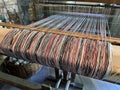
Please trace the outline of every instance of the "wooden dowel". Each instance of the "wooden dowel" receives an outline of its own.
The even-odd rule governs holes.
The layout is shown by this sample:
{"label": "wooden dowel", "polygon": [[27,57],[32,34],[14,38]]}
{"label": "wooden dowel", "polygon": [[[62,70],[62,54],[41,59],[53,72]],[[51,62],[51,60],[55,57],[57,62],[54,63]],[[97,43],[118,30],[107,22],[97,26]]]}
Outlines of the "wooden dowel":
{"label": "wooden dowel", "polygon": [[24,29],[28,29],[42,32],[50,33],[62,35],[71,36],[82,38],[85,38],[97,40],[102,40],[100,41],[105,40],[113,44],[117,44],[120,45],[120,38],[108,37],[103,38],[103,37],[97,35],[87,34],[76,32],[65,31],[59,30],[55,30],[44,28],[39,27],[41,28],[36,27],[38,28],[35,27],[22,25],[15,24],[1,23],[0,22],[0,26],[4,26],[17,28]]}

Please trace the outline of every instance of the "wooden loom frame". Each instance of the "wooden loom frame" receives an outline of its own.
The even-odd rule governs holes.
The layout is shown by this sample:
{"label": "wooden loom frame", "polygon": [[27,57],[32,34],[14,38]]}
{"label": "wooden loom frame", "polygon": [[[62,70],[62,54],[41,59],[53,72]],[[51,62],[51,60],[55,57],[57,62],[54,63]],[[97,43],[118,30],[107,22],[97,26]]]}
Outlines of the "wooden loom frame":
{"label": "wooden loom frame", "polygon": [[[107,37],[105,38],[104,39],[99,36],[95,35],[87,34],[78,33],[74,32],[73,34],[73,32],[65,31],[66,32],[59,30],[53,30],[49,29],[49,30],[46,28],[38,28],[29,26],[21,25],[14,24],[0,23],[0,26],[4,26],[16,28],[25,29],[36,30],[42,32],[57,34],[71,36],[83,38],[86,38],[98,40],[105,40],[114,44],[116,44],[120,45],[120,38]],[[43,84],[43,86],[38,84],[29,82],[26,80],[18,78],[14,76],[9,75],[2,72],[0,72],[0,82],[2,82],[16,87],[20,88],[24,90],[43,90],[44,87],[44,90],[55,90],[55,88],[51,88],[53,87],[50,88],[49,86],[44,86]],[[112,66],[113,72],[115,72],[120,73],[120,65],[119,67],[120,61],[119,62],[120,54],[120,46],[113,45],[113,54],[114,52],[113,57],[114,61],[113,64],[113,68]],[[1,41],[6,34],[11,30],[13,29],[9,29],[3,28],[5,29],[0,29],[0,43]],[[117,52],[116,50],[117,48]]]}

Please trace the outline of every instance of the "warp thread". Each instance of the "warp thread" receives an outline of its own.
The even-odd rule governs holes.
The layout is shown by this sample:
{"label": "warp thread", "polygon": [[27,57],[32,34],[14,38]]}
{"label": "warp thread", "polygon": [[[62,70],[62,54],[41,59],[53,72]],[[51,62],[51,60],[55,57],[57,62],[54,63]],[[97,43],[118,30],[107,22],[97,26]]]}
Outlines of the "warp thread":
{"label": "warp thread", "polygon": [[[7,34],[2,41],[0,45],[0,47],[2,50],[6,55],[34,62],[53,67],[67,71],[76,73],[94,78],[101,79],[106,75],[108,75],[111,68],[110,65],[111,65],[110,60],[110,43],[109,43],[104,40],[103,41],[93,40],[80,38],[54,34],[41,32],[28,30],[24,29],[25,30],[15,29],[14,29]],[[46,19],[37,22],[35,27],[38,23],[40,27],[44,27],[47,26],[48,28],[59,29],[64,29],[62,30],[77,32],[75,31],[86,33],[91,33],[99,35],[101,35],[101,37],[105,37],[106,35],[106,23],[103,21],[107,21],[106,19],[85,17],[69,17],[57,15],[54,15]],[[50,19],[49,20],[49,21],[46,20]],[[79,25],[78,26],[78,27],[75,26]]]}

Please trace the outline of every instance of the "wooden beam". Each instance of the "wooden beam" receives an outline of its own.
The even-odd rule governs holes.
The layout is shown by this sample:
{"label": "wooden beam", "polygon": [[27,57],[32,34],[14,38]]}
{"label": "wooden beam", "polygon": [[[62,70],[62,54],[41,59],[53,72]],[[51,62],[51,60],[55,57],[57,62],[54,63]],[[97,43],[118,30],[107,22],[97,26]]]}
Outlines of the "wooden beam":
{"label": "wooden beam", "polygon": [[41,90],[41,85],[36,83],[33,83],[29,81],[19,78],[15,76],[9,75],[0,71],[0,82],[13,86],[17,87],[23,90]]}
{"label": "wooden beam", "polygon": [[113,44],[116,44],[120,45],[120,38],[108,37],[103,38],[103,37],[97,35],[87,34],[77,32],[73,32],[60,30],[56,30],[44,28],[39,27],[41,28],[36,27],[21,25],[15,24],[1,23],[0,22],[0,26],[15,27],[13,28],[27,29],[34,30],[42,32],[51,33],[61,35],[72,36],[81,38],[85,38],[97,40],[102,40],[100,41],[104,40],[109,42]]}
{"label": "wooden beam", "polygon": [[[31,82],[27,80],[14,76],[4,73],[0,71],[0,82],[3,83],[16,87],[22,90],[55,90],[57,89],[53,88],[50,86],[42,84],[43,85],[33,82]],[[56,90],[61,90],[59,89],[58,89]]]}

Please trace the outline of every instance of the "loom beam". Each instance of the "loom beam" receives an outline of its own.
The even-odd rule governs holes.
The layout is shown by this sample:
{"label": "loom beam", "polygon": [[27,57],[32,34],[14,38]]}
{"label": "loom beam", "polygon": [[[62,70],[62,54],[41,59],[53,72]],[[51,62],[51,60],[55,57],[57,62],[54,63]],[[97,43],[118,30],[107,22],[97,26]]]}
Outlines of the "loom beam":
{"label": "loom beam", "polygon": [[[112,59],[113,57],[112,64],[112,73],[120,74],[120,46],[114,45],[112,45],[112,52],[113,50]],[[14,29],[0,28],[0,44],[1,42],[5,36],[9,31],[13,30]],[[105,78],[110,81],[112,81],[114,80],[114,78],[112,78],[109,80],[109,78]],[[115,77],[117,78],[120,76]]]}

